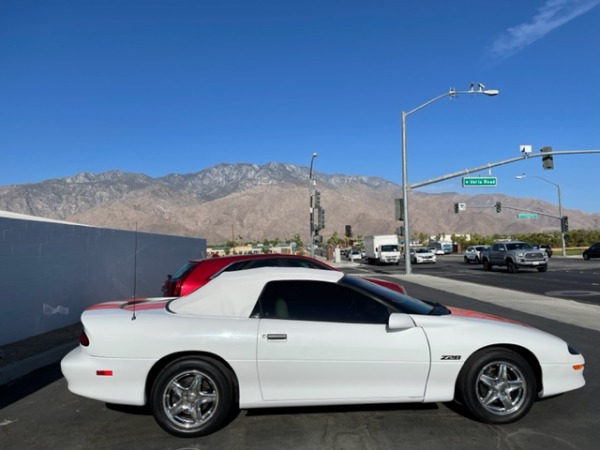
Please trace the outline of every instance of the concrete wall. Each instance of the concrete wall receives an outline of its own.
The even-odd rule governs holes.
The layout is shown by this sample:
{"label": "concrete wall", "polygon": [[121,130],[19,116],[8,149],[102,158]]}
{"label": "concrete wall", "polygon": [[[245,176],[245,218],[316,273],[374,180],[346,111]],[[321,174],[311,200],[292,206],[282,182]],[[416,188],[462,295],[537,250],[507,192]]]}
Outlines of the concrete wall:
{"label": "concrete wall", "polygon": [[131,298],[134,292],[134,278],[136,297],[160,296],[162,283],[166,277],[189,259],[201,257],[206,254],[206,243],[204,239],[151,234],[98,228],[72,224],[0,217],[0,346],[77,323],[81,312],[89,305],[104,301]]}

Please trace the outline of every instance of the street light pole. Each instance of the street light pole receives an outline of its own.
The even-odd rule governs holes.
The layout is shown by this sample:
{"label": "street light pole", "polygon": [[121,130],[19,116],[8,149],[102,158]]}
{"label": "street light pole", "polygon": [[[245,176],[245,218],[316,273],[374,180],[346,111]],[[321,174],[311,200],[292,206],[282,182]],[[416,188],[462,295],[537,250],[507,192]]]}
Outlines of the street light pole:
{"label": "street light pole", "polygon": [[[566,256],[566,250],[565,235],[562,224],[563,213],[562,212],[562,207],[561,192],[560,185],[540,176],[528,176],[531,178],[537,178],[555,186],[557,188],[558,200],[558,213],[559,217],[561,238],[562,256]],[[523,179],[529,177],[525,174],[520,175],[514,177],[517,179]]]}
{"label": "street light pole", "polygon": [[313,164],[314,160],[318,155],[315,151],[311,158],[309,174],[309,199],[310,203],[309,214],[309,237],[310,253],[311,257],[314,257],[314,211],[313,182]]}
{"label": "street light pole", "polygon": [[406,117],[438,100],[447,97],[454,97],[459,94],[483,94],[489,96],[494,96],[499,94],[499,90],[485,89],[484,85],[478,82],[477,90],[472,82],[469,90],[462,91],[458,91],[451,87],[449,91],[442,94],[407,112],[402,111],[401,116],[401,143],[402,177],[403,216],[404,226],[404,246],[405,274],[410,275],[412,270],[409,252],[410,244],[409,212],[408,203],[408,191],[409,187],[407,179],[407,158],[406,129]]}

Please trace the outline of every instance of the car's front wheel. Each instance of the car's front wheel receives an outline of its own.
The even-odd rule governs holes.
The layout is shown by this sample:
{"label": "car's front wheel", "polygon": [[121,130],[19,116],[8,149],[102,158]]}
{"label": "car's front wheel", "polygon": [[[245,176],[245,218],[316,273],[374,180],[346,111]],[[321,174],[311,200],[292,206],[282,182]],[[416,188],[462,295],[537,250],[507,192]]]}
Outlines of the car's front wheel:
{"label": "car's front wheel", "polygon": [[529,363],[520,355],[510,350],[489,348],[481,351],[473,355],[465,364],[460,374],[457,387],[458,399],[476,419],[485,423],[496,424],[502,424],[514,422],[525,416],[534,403],[537,390],[535,375]]}
{"label": "car's front wheel", "polygon": [[152,410],[156,421],[163,429],[174,436],[185,437],[196,437],[206,435],[220,428],[229,419],[234,404],[233,387],[231,382],[219,367],[205,360],[193,358],[185,358],[175,361],[166,367],[158,376],[152,388],[151,395]]}
{"label": "car's front wheel", "polygon": [[492,269],[492,264],[486,259],[484,259],[483,262],[483,269],[487,271],[491,271]]}
{"label": "car's front wheel", "polygon": [[468,264],[469,264],[470,261],[469,260],[465,255],[464,258],[464,262]]}
{"label": "car's front wheel", "polygon": [[541,266],[536,269],[540,272],[546,272],[547,270],[547,265],[543,265],[545,266]]}
{"label": "car's front wheel", "polygon": [[585,260],[589,260],[590,258],[588,254],[583,254],[584,261]]}
{"label": "car's front wheel", "polygon": [[518,267],[517,266],[513,261],[509,260],[507,263],[507,268],[509,273],[515,273],[518,271]]}

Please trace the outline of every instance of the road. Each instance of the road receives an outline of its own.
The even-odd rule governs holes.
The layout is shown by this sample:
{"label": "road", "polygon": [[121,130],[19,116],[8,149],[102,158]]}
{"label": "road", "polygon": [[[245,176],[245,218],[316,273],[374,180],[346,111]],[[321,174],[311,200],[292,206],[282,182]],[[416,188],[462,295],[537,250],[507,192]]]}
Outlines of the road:
{"label": "road", "polygon": [[[554,257],[550,259],[547,272],[542,273],[535,270],[523,269],[515,274],[511,274],[503,267],[494,267],[491,272],[484,271],[482,265],[472,263],[468,264],[464,263],[462,255],[439,255],[436,264],[412,264],[413,274],[429,275],[480,284],[480,285],[514,289],[518,291],[600,305],[600,260],[594,260],[586,261],[579,257]],[[350,273],[359,273],[363,270],[372,271],[382,274],[398,275],[404,272],[404,265],[372,266],[358,263],[347,268]]]}
{"label": "road", "polygon": [[[560,336],[582,351],[586,358],[586,386],[581,389],[536,403],[530,413],[518,423],[501,426],[483,425],[462,415],[451,405],[381,405],[349,407],[267,409],[241,412],[227,427],[205,438],[185,440],[167,435],[157,426],[148,411],[138,408],[120,408],[70,394],[56,364],[46,367],[0,390],[3,408],[0,414],[0,448],[5,449],[126,449],[130,450],[177,449],[259,449],[270,450],[322,449],[371,450],[380,449],[455,450],[491,448],[504,450],[595,449],[600,438],[600,404],[597,400],[600,388],[600,379],[596,375],[600,369],[599,331],[502,306],[490,301],[483,302],[456,292],[445,292],[419,282],[424,272],[433,273],[443,281],[452,282],[452,271],[456,270],[455,277],[480,277],[500,280],[511,285],[520,279],[532,279],[525,285],[534,284],[534,280],[549,280],[564,271],[559,265],[544,274],[523,272],[514,275],[499,271],[487,274],[448,258],[436,266],[419,266],[415,268],[416,278],[405,277],[401,279],[411,295],[428,300],[436,300],[442,294],[446,304],[504,316],[527,323]],[[400,276],[398,268],[375,268],[390,280]],[[345,271],[365,273],[368,269],[357,264],[344,266]],[[514,299],[522,298],[515,292]]]}

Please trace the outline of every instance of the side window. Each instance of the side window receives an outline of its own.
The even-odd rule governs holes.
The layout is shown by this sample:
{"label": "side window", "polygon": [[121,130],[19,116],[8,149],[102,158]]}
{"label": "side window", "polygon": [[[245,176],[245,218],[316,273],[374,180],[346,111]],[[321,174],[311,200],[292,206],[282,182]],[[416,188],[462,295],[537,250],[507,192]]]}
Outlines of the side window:
{"label": "side window", "polygon": [[292,320],[349,323],[361,323],[386,324],[391,313],[385,305],[349,287],[334,283],[305,280],[270,281],[265,287],[253,314],[254,317],[272,318]]}
{"label": "side window", "polygon": [[247,265],[244,269],[249,269],[265,267],[276,267],[278,266],[278,262],[276,258],[266,258],[264,259],[258,259],[249,261]]}
{"label": "side window", "polygon": [[300,259],[288,258],[281,258],[279,261],[280,266],[283,267],[300,267],[305,268],[312,267],[305,261]]}
{"label": "side window", "polygon": [[249,261],[240,261],[233,263],[223,269],[221,272],[237,271],[246,269],[249,263]]}
{"label": "side window", "polygon": [[279,263],[281,267],[295,267],[308,268],[321,269],[325,269],[325,268],[316,263],[312,261],[299,258],[280,258]]}

